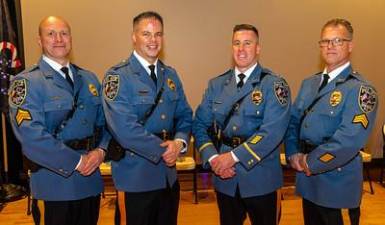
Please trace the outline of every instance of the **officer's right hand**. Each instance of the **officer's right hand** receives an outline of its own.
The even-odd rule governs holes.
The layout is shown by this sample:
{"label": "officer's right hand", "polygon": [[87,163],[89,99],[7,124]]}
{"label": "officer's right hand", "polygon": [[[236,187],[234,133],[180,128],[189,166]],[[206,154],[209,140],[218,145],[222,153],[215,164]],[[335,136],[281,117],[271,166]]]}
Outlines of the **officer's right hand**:
{"label": "officer's right hand", "polygon": [[289,162],[291,167],[296,170],[300,172],[302,172],[304,170],[303,166],[302,166],[300,161],[301,161],[303,157],[303,153],[298,153],[291,155],[289,158]]}

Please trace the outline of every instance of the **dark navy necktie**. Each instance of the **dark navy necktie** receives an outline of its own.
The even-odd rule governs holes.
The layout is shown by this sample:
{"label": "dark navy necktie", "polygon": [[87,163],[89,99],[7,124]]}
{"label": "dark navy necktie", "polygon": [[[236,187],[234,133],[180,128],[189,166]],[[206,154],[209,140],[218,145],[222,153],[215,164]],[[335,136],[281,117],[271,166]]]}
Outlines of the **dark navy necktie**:
{"label": "dark navy necktie", "polygon": [[243,81],[246,76],[244,75],[246,74],[241,73],[239,74],[238,75],[238,76],[240,80],[237,84],[237,88],[242,88],[243,84],[244,86],[244,81]]}
{"label": "dark navy necktie", "polygon": [[153,81],[154,81],[156,87],[157,83],[157,78],[155,72],[155,65],[150,65],[148,66],[151,71],[150,76]]}
{"label": "dark navy necktie", "polygon": [[318,91],[321,91],[327,84],[330,77],[328,74],[323,74],[323,79],[321,85],[319,87]]}
{"label": "dark navy necktie", "polygon": [[65,75],[65,78],[72,88],[72,89],[74,88],[74,84],[73,81],[69,75],[69,68],[67,67],[62,67],[61,70]]}

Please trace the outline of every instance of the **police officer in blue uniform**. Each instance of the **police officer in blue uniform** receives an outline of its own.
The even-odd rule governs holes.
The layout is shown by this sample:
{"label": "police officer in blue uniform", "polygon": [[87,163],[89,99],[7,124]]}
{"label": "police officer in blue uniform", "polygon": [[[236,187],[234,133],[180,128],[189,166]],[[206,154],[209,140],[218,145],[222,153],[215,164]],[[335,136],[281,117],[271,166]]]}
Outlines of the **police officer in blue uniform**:
{"label": "police officer in blue uniform", "polygon": [[[39,37],[38,42],[42,49],[43,55],[38,64],[16,76],[12,81],[9,96],[11,122],[16,136],[21,143],[24,155],[30,160],[31,170],[30,180],[31,194],[33,201],[32,210],[35,224],[58,225],[96,225],[99,213],[100,194],[103,189],[102,179],[98,167],[103,160],[109,137],[104,128],[105,122],[101,103],[100,86],[98,79],[94,74],[69,62],[69,56],[71,49],[71,32],[69,24],[62,18],[51,16],[41,21],[39,28]],[[45,204],[40,204],[41,200]]]}
{"label": "police officer in blue uniform", "polygon": [[108,70],[103,82],[103,89],[104,99],[103,104],[108,127],[114,139],[112,148],[123,150],[123,154],[112,161],[112,175],[115,186],[118,191],[118,203],[116,209],[115,224],[146,225],[176,225],[179,201],[179,184],[177,180],[175,165],[178,155],[185,150],[189,139],[192,121],[192,111],[186,99],[181,82],[175,70],[163,64],[158,58],[161,50],[163,39],[163,19],[158,13],[149,11],[139,14],[133,20],[133,31],[132,38],[134,46],[134,51],[128,59]]}
{"label": "police officer in blue uniform", "polygon": [[377,109],[377,95],[375,89],[359,74],[353,70],[349,60],[353,47],[353,28],[347,20],[341,19],[332,19],[323,26],[319,43],[322,57],[326,65],[323,72],[312,76],[303,81],[298,95],[292,108],[290,125],[285,139],[286,153],[292,167],[298,170],[296,179],[297,191],[303,198],[303,209],[305,225],[343,225],[341,208],[350,208],[349,212],[351,224],[359,224],[360,209],[359,211],[362,194],[363,177],[362,172],[362,159],[359,152],[364,146],[373,127]]}
{"label": "police officer in blue uniform", "polygon": [[277,191],[283,184],[279,147],[288,125],[290,113],[290,93],[288,85],[283,79],[267,69],[262,67],[258,62],[260,50],[258,30],[253,26],[246,24],[234,26],[232,43],[235,68],[215,78],[210,81],[202,102],[198,107],[193,125],[193,135],[205,166],[210,167],[215,172],[214,185],[217,195],[217,200],[219,208],[221,225],[242,225],[247,213],[253,225],[271,225],[277,223]]}

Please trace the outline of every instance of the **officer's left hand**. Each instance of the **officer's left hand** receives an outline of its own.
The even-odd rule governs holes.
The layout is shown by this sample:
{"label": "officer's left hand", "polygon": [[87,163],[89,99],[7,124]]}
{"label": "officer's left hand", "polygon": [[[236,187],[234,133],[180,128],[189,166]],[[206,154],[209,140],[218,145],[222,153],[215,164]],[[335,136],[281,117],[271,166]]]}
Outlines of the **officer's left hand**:
{"label": "officer's left hand", "polygon": [[167,148],[166,149],[162,156],[163,160],[167,163],[165,164],[170,167],[175,165],[176,163],[177,157],[178,157],[180,152],[183,147],[183,143],[181,141],[169,140],[164,142],[159,146]]}
{"label": "officer's left hand", "polygon": [[236,162],[235,161],[230,152],[225,153],[219,155],[219,156],[215,158],[215,162],[212,164],[212,168],[216,174],[221,175],[219,174],[223,174],[224,171],[234,166]]}
{"label": "officer's left hand", "polygon": [[87,176],[93,173],[100,165],[103,162],[104,158],[104,154],[105,154],[103,150],[99,148],[97,148],[93,150],[88,152],[87,157],[88,155],[88,160],[84,167],[80,172],[83,176]]}

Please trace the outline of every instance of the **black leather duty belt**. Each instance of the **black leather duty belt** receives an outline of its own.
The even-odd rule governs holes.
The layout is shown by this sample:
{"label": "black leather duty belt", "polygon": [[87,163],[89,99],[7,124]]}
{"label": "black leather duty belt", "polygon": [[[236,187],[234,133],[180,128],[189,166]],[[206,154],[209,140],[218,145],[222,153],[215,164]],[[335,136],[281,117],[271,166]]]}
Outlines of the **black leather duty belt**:
{"label": "black leather duty belt", "polygon": [[230,137],[222,136],[221,140],[223,144],[231,147],[234,148],[238,147],[240,145],[247,140],[247,138],[234,136],[232,137]]}
{"label": "black leather duty belt", "polygon": [[78,139],[67,141],[66,140],[65,145],[75,150],[92,150],[95,146],[94,139],[91,135],[91,137],[84,138],[82,139]]}
{"label": "black leather duty belt", "polygon": [[304,140],[300,140],[299,143],[300,152],[306,154],[307,154],[314,150],[314,149],[318,147],[318,145],[315,145],[311,143],[308,141]]}

